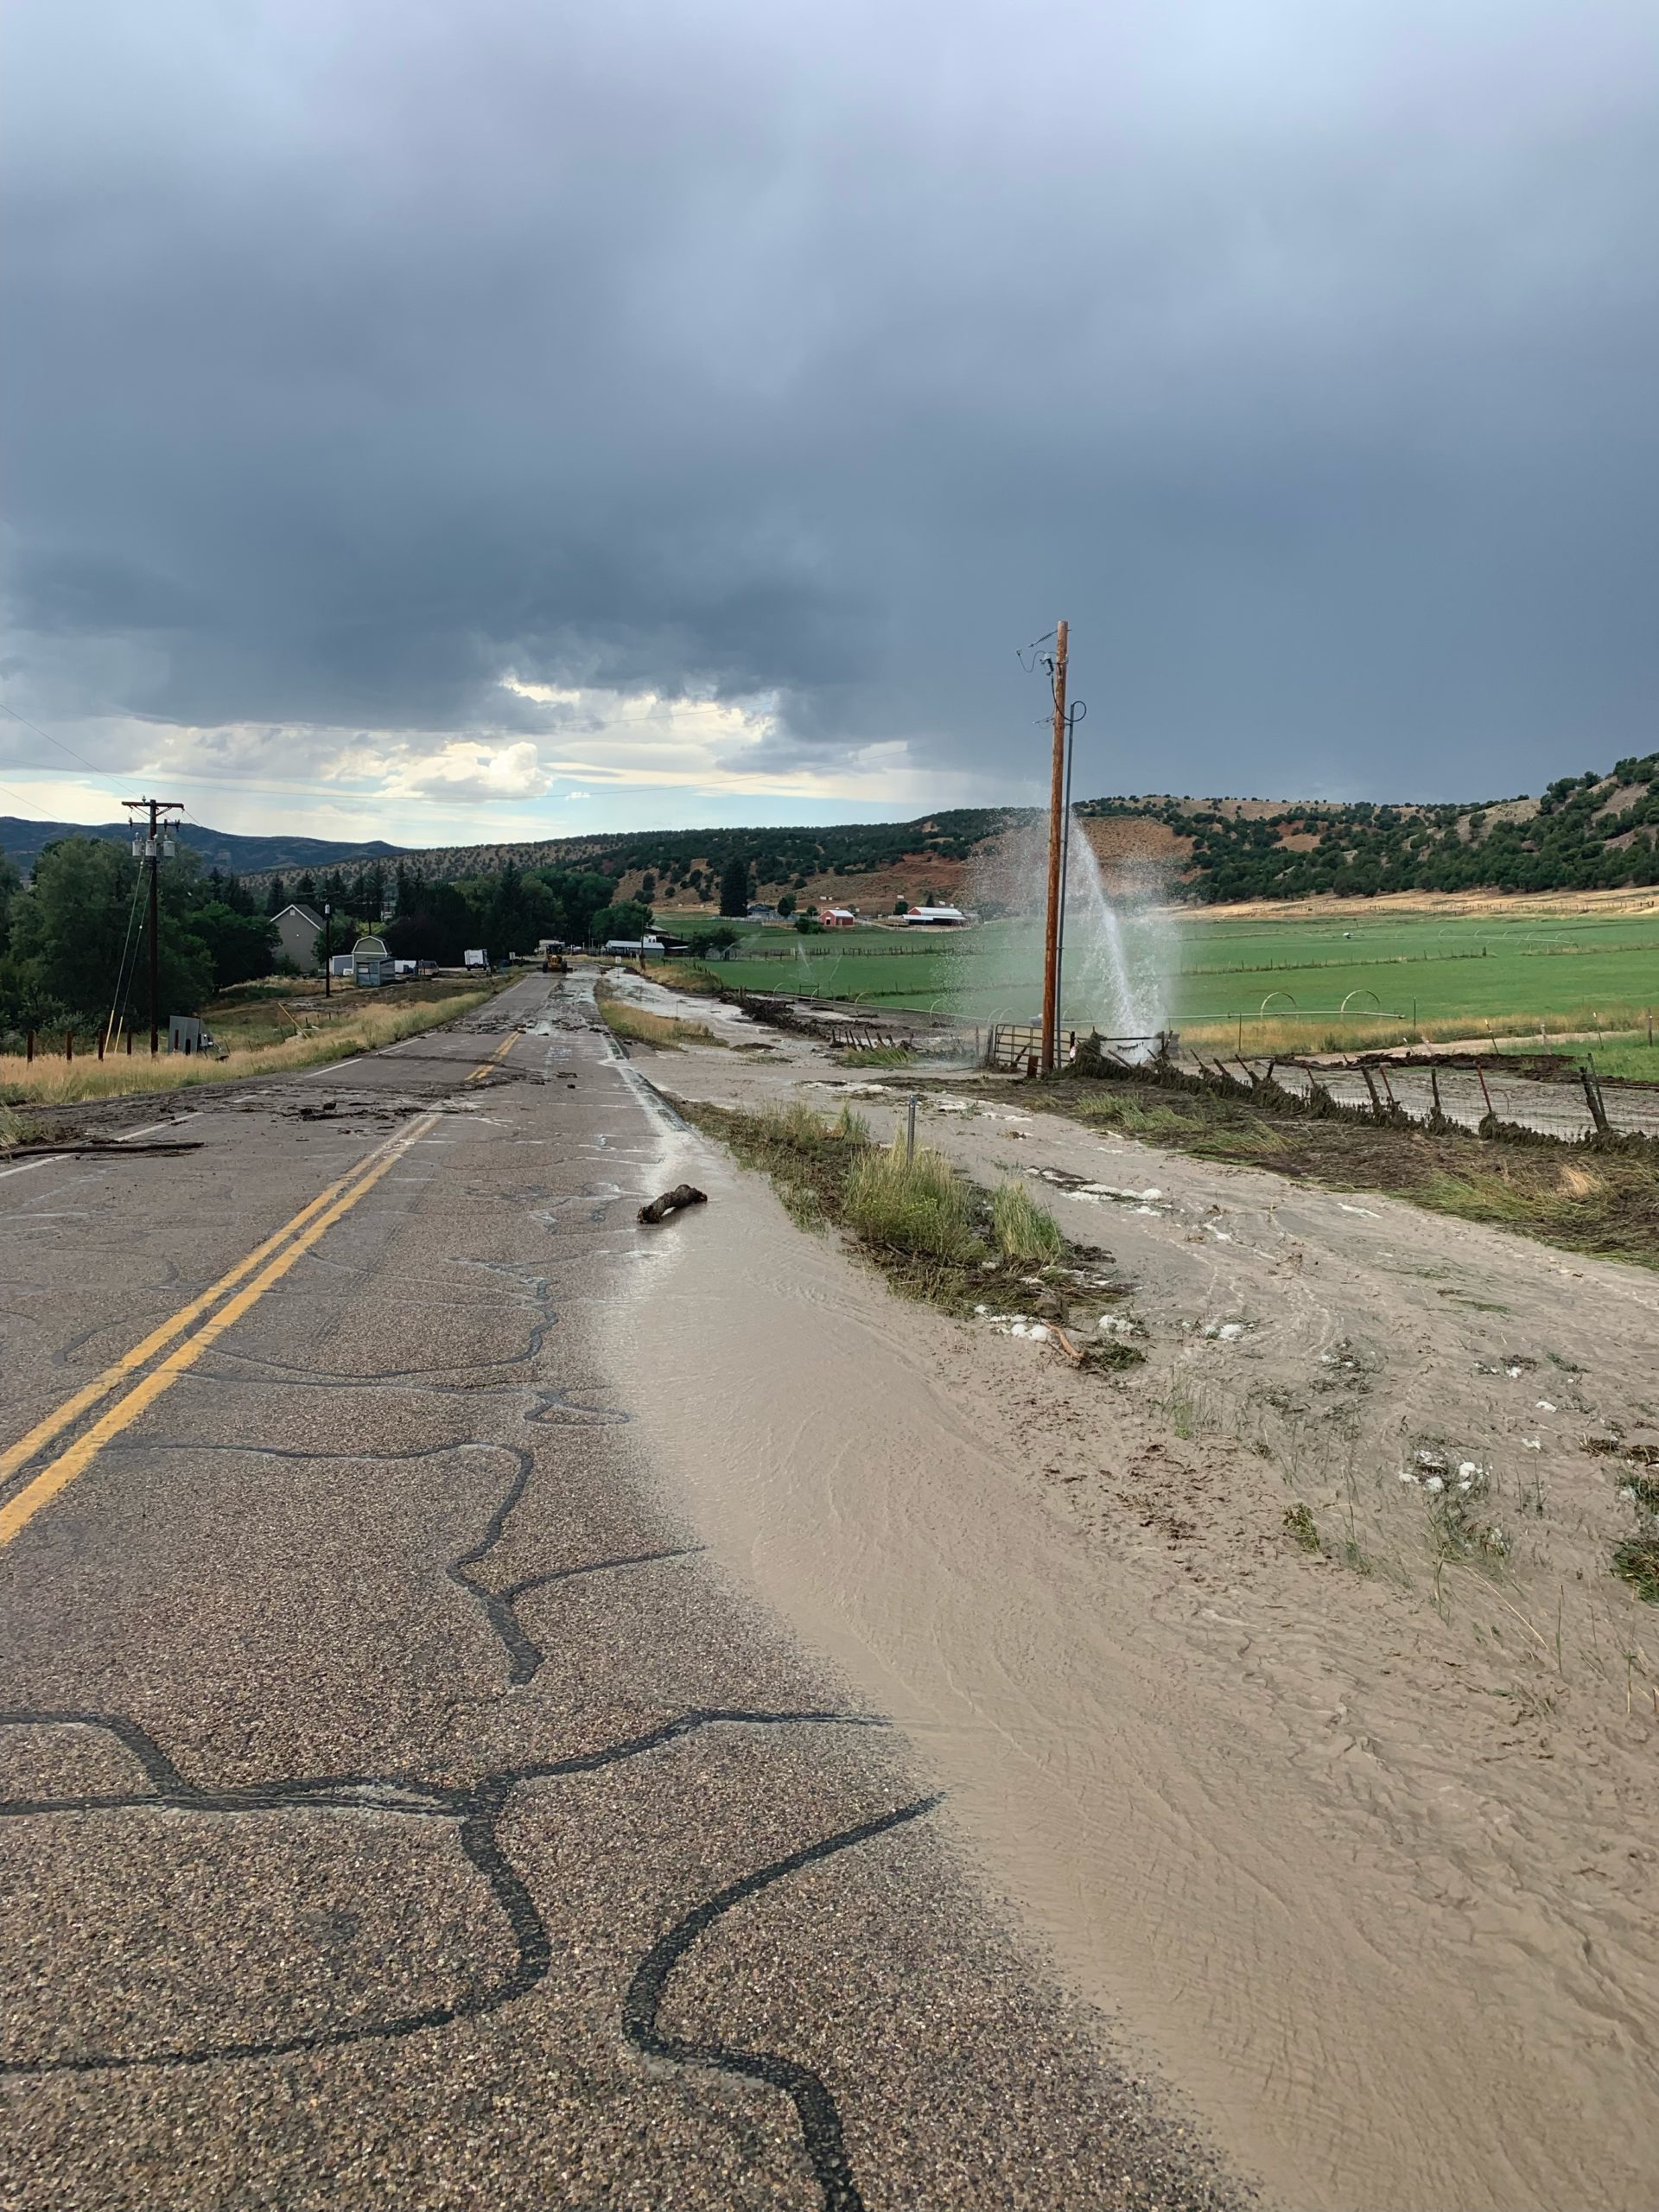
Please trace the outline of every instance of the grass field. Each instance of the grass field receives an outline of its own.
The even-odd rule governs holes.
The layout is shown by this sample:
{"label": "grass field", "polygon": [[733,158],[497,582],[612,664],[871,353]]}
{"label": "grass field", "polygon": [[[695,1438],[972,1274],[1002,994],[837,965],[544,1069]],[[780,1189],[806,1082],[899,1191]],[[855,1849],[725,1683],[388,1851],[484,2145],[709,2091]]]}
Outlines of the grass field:
{"label": "grass field", "polygon": [[[1367,915],[1363,906],[1348,904],[1317,916],[1176,916],[1163,925],[1160,944],[1148,922],[1128,921],[1131,953],[1162,972],[1164,1018],[1198,1040],[1286,1051],[1399,1040],[1408,1033],[1440,1039],[1603,1031],[1644,1039],[1647,1009],[1659,1010],[1659,912],[1566,913],[1516,901],[1496,912]],[[1040,943],[1029,925],[994,922],[952,937],[903,938],[868,931],[841,938],[754,935],[717,971],[721,981],[751,988],[795,990],[882,1006],[955,1013],[973,1020],[1034,1019],[1040,1000]],[[1066,1027],[1110,1027],[1115,1019],[1074,926],[1064,1012]]]}
{"label": "grass field", "polygon": [[[162,1054],[153,1059],[142,1045],[130,1054],[116,1052],[102,1061],[85,1051],[71,1061],[39,1053],[31,1064],[22,1055],[0,1055],[0,1103],[20,1107],[61,1105],[125,1095],[177,1090],[220,1082],[291,1073],[384,1046],[469,1013],[514,979],[508,974],[485,985],[454,979],[436,979],[380,992],[337,992],[311,1012],[307,986],[289,986],[285,994],[254,987],[227,995],[205,1009],[210,1032],[226,1050],[223,1058]],[[294,1005],[298,1020],[283,1013],[283,1003]]]}

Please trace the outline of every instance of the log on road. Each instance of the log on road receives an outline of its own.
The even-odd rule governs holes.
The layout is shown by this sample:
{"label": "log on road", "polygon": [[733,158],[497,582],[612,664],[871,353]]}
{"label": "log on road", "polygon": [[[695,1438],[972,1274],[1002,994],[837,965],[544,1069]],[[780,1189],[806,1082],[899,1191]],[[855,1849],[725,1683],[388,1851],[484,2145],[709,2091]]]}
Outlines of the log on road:
{"label": "log on road", "polygon": [[682,1184],[640,1207],[637,1215],[640,1223],[658,1224],[671,1214],[683,1208],[708,1202],[706,1193],[688,1184]]}

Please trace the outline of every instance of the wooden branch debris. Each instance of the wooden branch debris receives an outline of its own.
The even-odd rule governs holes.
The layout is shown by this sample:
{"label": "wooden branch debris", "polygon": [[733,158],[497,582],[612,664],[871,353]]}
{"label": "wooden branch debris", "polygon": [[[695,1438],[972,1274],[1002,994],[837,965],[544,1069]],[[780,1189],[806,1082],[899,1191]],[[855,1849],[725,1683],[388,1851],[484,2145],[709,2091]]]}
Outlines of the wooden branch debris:
{"label": "wooden branch debris", "polygon": [[136,1143],[116,1141],[69,1141],[55,1144],[37,1143],[0,1149],[0,1160],[66,1156],[100,1156],[174,1155],[201,1148],[201,1140],[168,1142]]}
{"label": "wooden branch debris", "polygon": [[658,1224],[679,1209],[707,1203],[707,1194],[688,1184],[682,1184],[640,1207],[637,1217],[643,1224]]}

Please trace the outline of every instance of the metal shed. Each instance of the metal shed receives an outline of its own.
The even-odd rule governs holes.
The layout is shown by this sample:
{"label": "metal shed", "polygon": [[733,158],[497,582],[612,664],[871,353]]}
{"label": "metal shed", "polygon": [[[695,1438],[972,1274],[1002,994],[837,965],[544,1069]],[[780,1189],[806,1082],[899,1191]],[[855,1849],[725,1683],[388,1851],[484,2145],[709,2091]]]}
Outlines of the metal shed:
{"label": "metal shed", "polygon": [[382,940],[375,936],[365,936],[356,941],[352,952],[352,969],[354,983],[359,988],[378,987],[394,980],[394,963]]}

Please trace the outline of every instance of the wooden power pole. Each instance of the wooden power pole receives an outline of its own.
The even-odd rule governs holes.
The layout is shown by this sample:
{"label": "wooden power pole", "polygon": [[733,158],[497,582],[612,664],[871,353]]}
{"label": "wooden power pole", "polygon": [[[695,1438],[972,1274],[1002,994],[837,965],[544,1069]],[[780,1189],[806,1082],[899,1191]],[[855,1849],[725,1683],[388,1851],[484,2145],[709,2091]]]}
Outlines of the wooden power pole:
{"label": "wooden power pole", "polygon": [[[148,954],[150,1052],[153,1058],[159,1052],[159,927],[158,869],[165,816],[183,811],[182,804],[143,798],[122,803],[133,814],[134,852],[145,861],[148,870]],[[138,810],[147,812],[147,825],[135,817]]]}
{"label": "wooden power pole", "polygon": [[1052,1072],[1058,1064],[1058,952],[1061,920],[1062,862],[1066,833],[1065,796],[1067,726],[1066,701],[1068,625],[1063,619],[1057,625],[1053,673],[1053,734],[1040,1065],[1043,1072]]}

